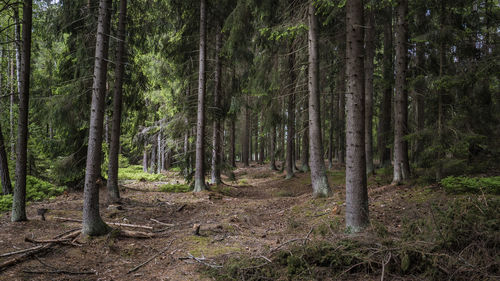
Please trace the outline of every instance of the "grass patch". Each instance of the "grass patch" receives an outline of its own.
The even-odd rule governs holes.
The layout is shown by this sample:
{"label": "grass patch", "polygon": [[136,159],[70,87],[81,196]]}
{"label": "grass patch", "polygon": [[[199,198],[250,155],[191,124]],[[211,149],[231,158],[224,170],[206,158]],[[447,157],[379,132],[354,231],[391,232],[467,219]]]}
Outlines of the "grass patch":
{"label": "grass patch", "polygon": [[140,165],[131,165],[131,166],[120,168],[118,172],[118,178],[121,180],[129,180],[150,181],[162,181],[167,179],[166,175],[160,174],[151,174],[143,171],[143,167]]}
{"label": "grass patch", "polygon": [[464,193],[476,193],[480,194],[485,193],[500,195],[500,176],[492,177],[475,178],[467,177],[458,177],[450,176],[445,178],[440,181],[441,186],[449,193],[453,193],[457,194]]}
{"label": "grass patch", "polygon": [[[32,176],[27,176],[26,181],[26,202],[34,201],[38,201],[49,198],[53,198],[58,195],[62,194],[66,189],[66,187],[58,187],[50,183],[34,177]],[[0,195],[0,212],[6,211],[11,209],[12,205],[12,195]]]}
{"label": "grass patch", "polygon": [[200,257],[198,256],[214,257],[232,252],[237,252],[241,251],[241,247],[229,246],[225,246],[218,244],[213,244],[212,241],[213,237],[205,236],[198,236],[192,235],[185,238],[186,242],[188,242],[189,247],[188,248],[188,252],[195,256]]}
{"label": "grass patch", "polygon": [[162,192],[179,193],[183,193],[192,191],[192,189],[190,185],[184,184],[165,184],[160,186],[160,191]]}

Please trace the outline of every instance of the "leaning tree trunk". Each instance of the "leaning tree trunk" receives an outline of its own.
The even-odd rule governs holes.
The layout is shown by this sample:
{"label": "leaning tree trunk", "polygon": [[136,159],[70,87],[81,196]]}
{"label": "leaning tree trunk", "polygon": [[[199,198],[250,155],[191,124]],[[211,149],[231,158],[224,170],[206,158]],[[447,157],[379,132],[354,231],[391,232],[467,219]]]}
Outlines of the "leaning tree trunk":
{"label": "leaning tree trunk", "polygon": [[386,8],[387,16],[386,21],[384,24],[384,38],[383,73],[384,88],[380,111],[378,131],[379,129],[378,138],[378,151],[380,160],[380,164],[382,167],[389,166],[391,162],[389,144],[389,139],[391,132],[391,103],[393,88],[393,79],[394,75],[393,71],[392,44],[392,5],[390,5]]}
{"label": "leaning tree trunk", "polygon": [[221,126],[221,109],[220,105],[221,91],[221,68],[222,68],[220,55],[221,47],[221,31],[219,26],[216,33],[215,44],[215,63],[216,67],[215,76],[215,81],[214,102],[215,114],[213,124],[213,132],[211,172],[211,183],[218,185],[222,183],[220,170],[221,166],[221,156],[220,152],[221,148],[221,140],[220,136]]}
{"label": "leaning tree trunk", "polygon": [[27,163],[28,122],[30,79],[31,43],[32,15],[32,0],[24,0],[23,9],[23,30],[22,34],[23,40],[23,46],[21,64],[21,83],[19,91],[19,107],[18,130],[16,168],[16,181],[14,190],[11,220],[14,222],[27,220],[25,206],[26,208],[26,185]]}
{"label": "leaning tree trunk", "polygon": [[394,168],[393,183],[400,183],[400,182],[408,179],[410,175],[408,153],[408,144],[404,137],[407,133],[407,127],[408,111],[407,107],[408,103],[408,96],[406,86],[407,60],[407,43],[408,37],[407,24],[408,4],[407,0],[399,0],[397,8],[397,19],[396,42],[396,71],[395,104],[394,145]]}
{"label": "leaning tree trunk", "polygon": [[124,68],[125,48],[126,24],[127,0],[121,0],[120,5],[120,10],[118,32],[118,43],[116,59],[115,83],[114,87],[113,106],[113,114],[112,121],[111,138],[109,155],[108,178],[107,185],[109,201],[118,201],[120,197],[118,185],[119,154],[120,142],[120,131],[121,123],[123,80]]}
{"label": "leaning tree trunk", "polygon": [[347,146],[346,169],[346,227],[352,231],[356,232],[361,230],[369,224],[368,207],[368,196],[367,189],[364,132],[364,79],[363,42],[364,38],[363,7],[363,0],[352,0],[347,2],[346,7],[346,20],[347,42],[346,50],[347,64],[346,72],[347,78],[347,116],[346,139]]}
{"label": "leaning tree trunk", "polygon": [[290,82],[290,91],[288,99],[288,111],[287,128],[286,155],[286,178],[289,179],[293,177],[294,173],[294,157],[293,153],[294,149],[294,139],[295,133],[294,129],[295,113],[295,84],[296,80],[294,66],[295,68],[295,56],[293,52],[293,48],[290,48],[291,54],[289,55],[288,62]]}
{"label": "leaning tree trunk", "polygon": [[375,22],[374,7],[370,7],[367,11],[366,19],[365,46],[365,122],[365,141],[366,163],[367,174],[373,174],[374,170],[373,161],[373,136],[372,132],[373,118],[373,90],[374,92],[373,83],[374,64],[375,46]]}
{"label": "leaning tree trunk", "polygon": [[98,177],[101,173],[101,157],[103,136],[103,121],[105,105],[105,96],[107,72],[107,66],[109,43],[109,37],[111,12],[110,14],[112,0],[100,0],[96,42],[94,72],[94,76],[92,90],[92,96],[90,122],[85,179],[82,232],[84,234],[92,236],[96,236],[106,234],[110,229],[102,219],[99,212],[99,185],[97,182]]}
{"label": "leaning tree trunk", "polygon": [[328,182],[325,165],[323,157],[323,147],[320,114],[319,79],[319,69],[318,40],[317,36],[318,30],[318,24],[313,3],[309,3],[309,77],[308,81],[309,95],[309,103],[308,107],[309,115],[309,142],[311,178],[314,197],[328,197],[332,195]]}
{"label": "leaning tree trunk", "polygon": [[207,23],[206,16],[206,0],[200,0],[200,30],[199,53],[199,70],[198,85],[197,120],[196,143],[196,155],[194,192],[199,192],[206,189],[205,180],[204,157],[204,148],[205,126],[205,83],[206,48],[206,27]]}

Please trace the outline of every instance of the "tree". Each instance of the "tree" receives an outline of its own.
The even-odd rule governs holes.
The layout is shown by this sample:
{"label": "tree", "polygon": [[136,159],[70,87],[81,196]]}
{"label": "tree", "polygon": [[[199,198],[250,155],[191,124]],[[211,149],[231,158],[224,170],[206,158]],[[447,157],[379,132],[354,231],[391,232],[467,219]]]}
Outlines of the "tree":
{"label": "tree", "polygon": [[364,107],[365,103],[364,84],[364,68],[363,47],[364,33],[363,10],[363,0],[353,0],[346,3],[346,56],[347,62],[346,66],[347,86],[346,101],[347,115],[346,138],[347,149],[346,156],[346,227],[356,232],[359,231],[367,225],[369,221],[368,210],[368,196],[367,191],[366,168],[364,133]]}
{"label": "tree", "polygon": [[206,14],[206,0],[200,0],[200,12],[199,57],[199,65],[198,88],[197,114],[196,145],[196,155],[194,192],[199,192],[206,189],[205,181],[204,156],[205,118],[205,75],[206,51],[206,21],[207,23]]}
{"label": "tree", "polygon": [[120,11],[118,27],[118,43],[116,61],[115,79],[113,101],[113,112],[109,158],[108,177],[107,186],[109,199],[112,201],[117,201],[120,197],[118,185],[119,151],[120,145],[121,120],[123,83],[124,70],[126,25],[127,0],[120,0]]}
{"label": "tree", "polygon": [[319,69],[318,40],[317,36],[318,30],[318,25],[314,5],[311,1],[309,5],[309,79],[308,83],[309,95],[309,104],[308,108],[309,114],[309,143],[311,178],[314,197],[326,197],[331,196],[332,192],[329,186],[323,156],[323,147],[320,114],[319,79]]}
{"label": "tree", "polygon": [[99,187],[98,178],[101,173],[101,160],[103,124],[107,70],[108,49],[109,45],[110,17],[110,12],[112,0],[100,0],[95,53],[94,76],[92,90],[92,96],[89,133],[85,178],[83,216],[82,233],[87,235],[94,236],[102,235],[108,232],[109,228],[102,219],[99,212]]}
{"label": "tree", "polygon": [[400,182],[408,179],[410,175],[408,155],[408,146],[407,142],[404,138],[407,133],[408,105],[408,96],[406,86],[407,60],[407,47],[408,29],[407,24],[408,4],[407,0],[399,0],[397,7],[397,17],[396,42],[396,73],[395,96],[395,114],[394,118],[395,122],[394,129],[395,133],[394,138],[394,166],[393,183],[400,183]]}
{"label": "tree", "polygon": [[289,179],[293,177],[294,173],[294,145],[295,131],[294,127],[295,117],[295,89],[296,77],[294,68],[295,66],[295,55],[292,47],[292,43],[290,43],[290,54],[288,57],[288,67],[290,83],[289,82],[290,91],[288,99],[287,108],[287,112],[288,116],[287,121],[287,129],[286,152],[286,178]]}
{"label": "tree", "polygon": [[221,92],[221,70],[222,66],[220,52],[221,52],[222,36],[220,27],[218,27],[216,32],[215,47],[215,78],[214,101],[214,107],[215,111],[213,125],[212,159],[211,180],[212,184],[218,185],[222,183],[220,170],[221,166],[221,161],[220,152],[222,149],[220,134],[221,128]]}
{"label": "tree", "polygon": [[2,192],[4,195],[13,193],[12,192],[12,187],[10,179],[8,164],[8,162],[2,130],[0,125],[0,176],[2,187]]}
{"label": "tree", "polygon": [[365,140],[366,166],[367,174],[371,174],[374,172],[373,159],[373,135],[372,131],[373,125],[373,93],[374,89],[373,84],[374,64],[375,48],[375,38],[376,34],[375,25],[374,3],[372,0],[367,8],[366,19],[365,44],[365,65],[364,63],[365,71]]}
{"label": "tree", "polygon": [[23,26],[22,33],[23,41],[21,59],[21,80],[19,92],[19,107],[18,130],[16,166],[16,181],[14,191],[11,220],[15,222],[27,220],[25,206],[26,208],[26,186],[27,164],[28,123],[30,81],[31,65],[31,38],[32,16],[32,0],[24,0],[23,5]]}

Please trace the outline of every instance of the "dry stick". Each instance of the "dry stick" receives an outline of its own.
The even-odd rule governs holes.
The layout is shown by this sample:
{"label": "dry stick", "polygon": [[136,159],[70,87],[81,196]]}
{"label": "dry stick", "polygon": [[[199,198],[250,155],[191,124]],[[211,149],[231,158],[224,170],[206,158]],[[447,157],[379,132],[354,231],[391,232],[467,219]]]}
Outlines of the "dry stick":
{"label": "dry stick", "polygon": [[[135,225],[131,224],[122,223],[106,222],[106,224],[118,226],[128,227],[133,228],[139,228],[151,230],[154,228],[150,226],[139,225]],[[57,220],[58,220],[74,222],[82,223],[82,220],[70,218],[58,217],[52,217]]]}
{"label": "dry stick", "polygon": [[39,240],[33,239],[26,237],[25,236],[25,240],[26,242],[35,243],[60,243],[71,242],[72,239],[57,239]]}
{"label": "dry stick", "polygon": [[390,253],[389,251],[388,256],[382,263],[382,266],[381,281],[384,281],[385,269],[385,267],[389,262],[391,258],[391,251]]}
{"label": "dry stick", "polygon": [[171,224],[162,222],[152,218],[150,220],[159,224],[171,227],[175,226],[175,224]]}
{"label": "dry stick", "polygon": [[127,274],[129,274],[136,271],[140,268],[148,263],[157,257],[162,254],[169,249],[174,240],[172,240],[168,245],[159,252],[151,257],[149,259],[142,263],[138,265],[132,269],[127,272]]}
{"label": "dry stick", "polygon": [[222,266],[221,265],[211,264],[205,261],[207,260],[207,259],[203,257],[199,258],[194,256],[190,253],[188,253],[188,257],[182,257],[178,259],[183,260],[193,260],[204,265],[214,268],[222,268]]}
{"label": "dry stick", "polygon": [[23,253],[39,249],[40,248],[44,247],[44,245],[39,245],[34,247],[21,250],[7,253],[1,254],[0,257],[5,257],[9,256]]}
{"label": "dry stick", "polygon": [[[8,267],[20,262],[32,256],[42,252],[58,244],[59,243],[49,243],[41,246],[33,247],[35,248],[30,248],[28,252],[24,251],[25,253],[19,256],[6,261],[2,263],[0,263],[0,271],[2,271]],[[61,239],[67,239],[72,238],[79,235],[81,233],[81,229],[76,231],[72,232],[61,237]]]}

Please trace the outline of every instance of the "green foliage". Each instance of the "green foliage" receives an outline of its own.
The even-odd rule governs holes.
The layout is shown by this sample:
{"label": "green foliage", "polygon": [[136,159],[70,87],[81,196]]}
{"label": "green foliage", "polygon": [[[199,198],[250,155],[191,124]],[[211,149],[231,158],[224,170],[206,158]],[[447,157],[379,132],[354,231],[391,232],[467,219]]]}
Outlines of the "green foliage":
{"label": "green foliage", "polygon": [[160,191],[164,192],[177,193],[183,193],[192,191],[192,187],[190,185],[184,184],[167,184],[160,186]]}
{"label": "green foliage", "polygon": [[166,180],[166,176],[162,174],[151,174],[143,171],[143,167],[140,165],[130,165],[132,166],[121,168],[119,169],[118,174],[118,178],[121,180],[129,180],[150,181],[159,181]]}
{"label": "green foliage", "polygon": [[[26,183],[26,201],[38,201],[49,198],[52,198],[61,194],[66,190],[66,187],[58,187],[52,184],[32,176],[27,176]],[[10,209],[12,205],[12,195],[0,195],[0,212],[2,212]]]}
{"label": "green foliage", "polygon": [[492,177],[485,177],[481,178],[477,177],[476,178],[466,177],[458,177],[450,176],[441,180],[440,183],[448,193],[487,193],[499,195],[500,193],[500,176]]}

